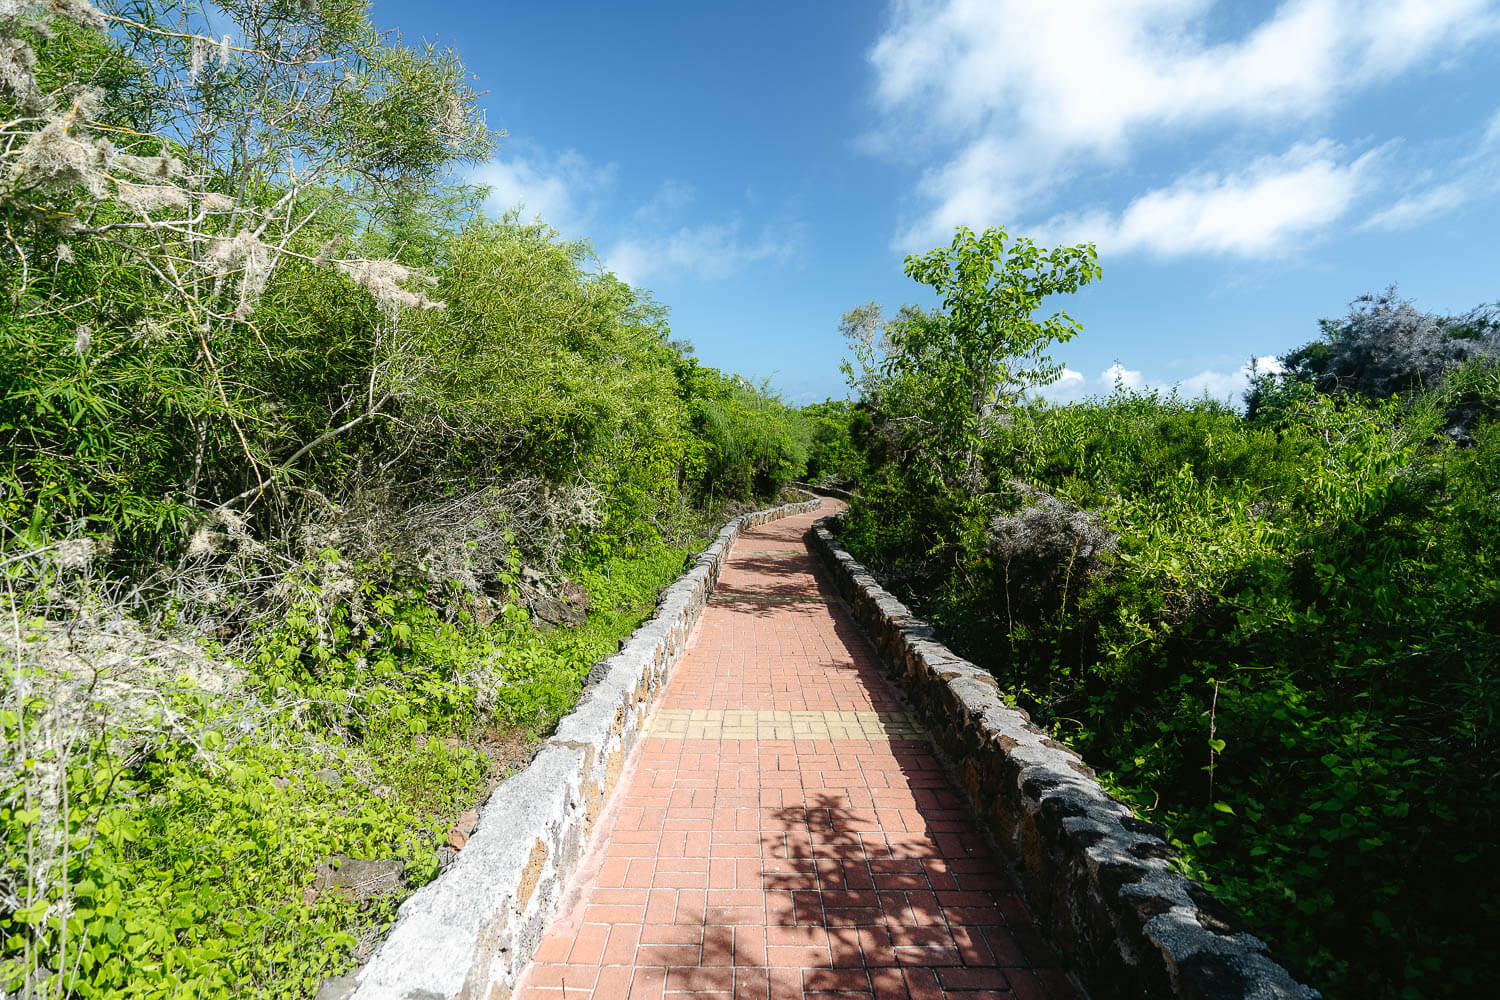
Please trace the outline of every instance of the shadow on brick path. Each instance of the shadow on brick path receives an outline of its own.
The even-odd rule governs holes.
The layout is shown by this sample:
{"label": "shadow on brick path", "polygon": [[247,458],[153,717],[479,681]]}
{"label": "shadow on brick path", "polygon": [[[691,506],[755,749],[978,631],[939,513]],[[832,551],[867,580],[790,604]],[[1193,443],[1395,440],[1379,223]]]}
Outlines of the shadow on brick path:
{"label": "shadow on brick path", "polygon": [[602,830],[602,859],[573,909],[550,928],[516,994],[522,1000],[606,998],[897,1000],[1083,997],[1034,922],[1009,867],[987,845],[844,607],[821,586],[801,534],[824,511],[767,524],[741,536],[686,654],[663,693],[633,772],[624,777],[613,827]]}

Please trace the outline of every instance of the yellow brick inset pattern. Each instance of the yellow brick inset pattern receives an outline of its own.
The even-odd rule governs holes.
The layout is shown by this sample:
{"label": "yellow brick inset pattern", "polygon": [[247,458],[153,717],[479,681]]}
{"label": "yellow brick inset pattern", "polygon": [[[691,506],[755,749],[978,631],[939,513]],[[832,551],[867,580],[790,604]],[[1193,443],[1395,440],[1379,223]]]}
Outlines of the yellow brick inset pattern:
{"label": "yellow brick inset pattern", "polygon": [[645,736],[667,739],[746,740],[854,740],[880,741],[921,738],[922,731],[913,715],[905,712],[837,711],[779,711],[659,709],[648,722]]}

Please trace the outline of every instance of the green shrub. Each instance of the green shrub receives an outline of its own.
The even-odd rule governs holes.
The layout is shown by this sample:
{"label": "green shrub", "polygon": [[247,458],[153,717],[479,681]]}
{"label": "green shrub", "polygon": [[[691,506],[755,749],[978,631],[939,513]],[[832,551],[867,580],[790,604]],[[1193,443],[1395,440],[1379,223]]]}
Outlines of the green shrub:
{"label": "green shrub", "polygon": [[[254,642],[254,658],[224,669],[244,680],[217,697],[186,683],[172,688],[166,712],[141,716],[134,728],[95,730],[93,743],[50,758],[68,768],[67,870],[48,890],[0,919],[0,990],[75,997],[310,997],[323,977],[346,969],[357,941],[370,942],[393,918],[399,894],[354,901],[312,888],[316,868],[340,857],[401,860],[408,887],[435,876],[439,847],[449,824],[499,778],[494,743],[542,733],[577,701],[582,675],[652,612],[659,590],[680,574],[693,549],[655,543],[578,572],[593,602],[587,622],[577,628],[538,633],[513,605],[486,626],[465,612],[451,622],[439,616],[420,590],[383,590],[368,580],[359,584],[360,600],[309,598]],[[49,835],[48,817],[8,786],[0,803],[9,877],[25,881],[28,843]],[[39,727],[46,700],[33,699],[25,713],[1,717],[7,746]],[[73,969],[51,984],[31,968]],[[315,565],[305,579],[327,579]]]}
{"label": "green shrub", "polygon": [[[1488,528],[1499,472],[1496,424],[1480,424],[1466,449],[1443,437],[1446,387],[1428,397],[1372,403],[1308,393],[1286,395],[1251,422],[1222,405],[1125,391],[1101,402],[1014,410],[986,443],[985,463],[1000,521],[1015,524],[1050,501],[1094,516],[1118,541],[1066,600],[1048,589],[1020,544],[1029,540],[1057,571],[1059,540],[1079,547],[1080,532],[1012,532],[1006,544],[955,544],[956,571],[922,577],[924,609],[963,652],[990,667],[1017,701],[1075,745],[1116,791],[1173,830],[1187,869],[1245,915],[1282,958],[1303,965],[1336,996],[1472,996],[1495,940],[1497,849],[1472,831],[1487,829],[1500,813],[1500,790],[1487,763],[1497,749],[1493,668],[1500,655],[1500,549]],[[876,491],[855,504],[848,535],[860,554],[910,567],[909,499]],[[1491,383],[1460,374],[1461,391],[1500,400]]]}
{"label": "green shrub", "polygon": [[845,487],[858,483],[864,472],[863,459],[855,441],[868,427],[868,413],[848,400],[830,400],[820,403],[803,406],[800,411],[803,419],[809,426],[810,439],[806,470],[807,480],[819,484]]}
{"label": "green shrub", "polygon": [[774,497],[782,486],[805,472],[808,450],[807,429],[797,412],[785,406],[766,386],[757,388],[741,376],[730,376],[699,366],[695,359],[685,358],[679,363],[678,374],[696,441],[684,464],[684,481],[691,493],[709,503]]}

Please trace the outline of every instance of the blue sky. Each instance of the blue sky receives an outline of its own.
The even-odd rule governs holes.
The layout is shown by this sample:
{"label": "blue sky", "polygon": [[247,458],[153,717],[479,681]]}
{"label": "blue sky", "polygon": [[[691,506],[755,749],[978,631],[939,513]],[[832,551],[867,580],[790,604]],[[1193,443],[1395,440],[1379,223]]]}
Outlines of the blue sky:
{"label": "blue sky", "polygon": [[1083,336],[1053,352],[1068,368],[1054,399],[1107,390],[1114,379],[1229,395],[1239,388],[1246,359],[1279,354],[1316,336],[1318,318],[1343,316],[1351,299],[1394,283],[1421,308],[1451,313],[1500,298],[1500,0],[1297,0],[1264,4],[1202,0],[965,0],[712,3],[423,2],[375,0],[379,25],[457,48],[479,80],[491,127],[508,131],[496,157],[471,176],[492,186],[496,214],[520,203],[570,237],[590,239],[605,264],[670,307],[674,335],[692,340],[705,363],[772,382],[795,404],[843,394],[838,317],[857,303],[925,301],[900,269],[904,254],[950,242],[953,225],[998,225],[1047,243],[1097,243],[1104,280],[1063,304],[1084,326]]}

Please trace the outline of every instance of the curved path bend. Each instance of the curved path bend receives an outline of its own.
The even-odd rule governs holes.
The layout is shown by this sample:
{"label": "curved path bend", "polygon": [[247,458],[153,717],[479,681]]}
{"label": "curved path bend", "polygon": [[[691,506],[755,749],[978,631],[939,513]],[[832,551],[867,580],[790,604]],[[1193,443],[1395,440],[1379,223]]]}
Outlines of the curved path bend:
{"label": "curved path bend", "polygon": [[847,610],[818,578],[802,535],[828,505],[823,510],[770,523],[740,536],[686,653],[667,685],[593,851],[572,890],[577,902],[551,927],[515,992],[519,1000],[781,1000],[792,997],[825,1000],[1042,1000],[1081,1000],[1083,995],[1040,933],[1007,862],[992,853]]}

